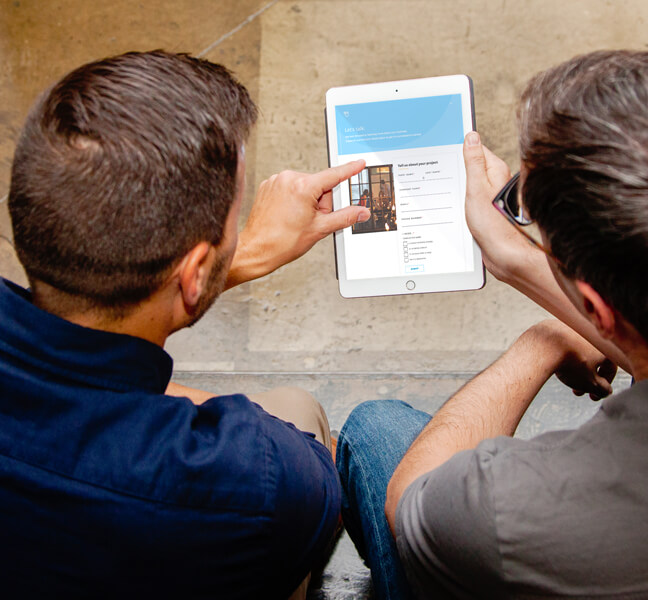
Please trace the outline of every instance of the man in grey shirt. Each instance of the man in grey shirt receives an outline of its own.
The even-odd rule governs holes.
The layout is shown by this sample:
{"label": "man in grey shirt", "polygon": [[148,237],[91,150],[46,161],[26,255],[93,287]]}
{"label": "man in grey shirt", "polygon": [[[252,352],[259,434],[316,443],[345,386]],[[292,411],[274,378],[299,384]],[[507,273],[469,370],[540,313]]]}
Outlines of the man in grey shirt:
{"label": "man in grey shirt", "polygon": [[[521,172],[511,178],[507,166],[482,145],[478,133],[467,134],[464,149],[467,173],[466,218],[490,272],[550,310],[560,321],[544,321],[525,332],[501,358],[456,393],[433,418],[397,401],[365,403],[353,412],[339,436],[337,462],[344,489],[343,512],[348,530],[371,569],[377,598],[547,598],[551,597],[648,598],[648,381],[648,311],[646,305],[648,274],[648,52],[614,51],[583,55],[534,77],[523,94],[519,109]],[[638,381],[631,389],[605,400],[596,416],[577,430],[551,432],[528,441],[510,438],[541,385],[554,373],[578,394],[588,393],[595,399],[609,395],[617,363]]]}

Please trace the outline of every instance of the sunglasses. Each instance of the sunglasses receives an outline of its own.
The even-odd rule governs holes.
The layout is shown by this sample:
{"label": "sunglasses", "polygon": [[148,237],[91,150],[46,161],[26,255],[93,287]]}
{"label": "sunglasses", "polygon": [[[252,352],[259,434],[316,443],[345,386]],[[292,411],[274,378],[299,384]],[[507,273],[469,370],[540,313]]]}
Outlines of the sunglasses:
{"label": "sunglasses", "polygon": [[519,172],[514,175],[498,193],[492,202],[499,212],[504,215],[529,242],[538,248],[555,261],[560,263],[551,252],[543,243],[540,235],[535,229],[531,229],[527,226],[534,224],[534,220],[529,217],[520,201],[519,181],[520,177]]}

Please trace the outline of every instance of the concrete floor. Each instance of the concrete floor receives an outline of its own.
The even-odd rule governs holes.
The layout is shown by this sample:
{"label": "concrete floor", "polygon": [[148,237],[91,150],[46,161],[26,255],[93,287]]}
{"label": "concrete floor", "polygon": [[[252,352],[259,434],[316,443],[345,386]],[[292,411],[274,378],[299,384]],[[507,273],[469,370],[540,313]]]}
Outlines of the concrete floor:
{"label": "concrete floor", "polygon": [[[482,0],[125,0],[0,0],[0,275],[25,283],[13,251],[6,203],[13,146],[26,112],[39,92],[70,69],[86,61],[126,51],[160,48],[203,56],[232,68],[261,107],[261,119],[248,147],[248,209],[260,181],[285,168],[309,171],[323,169],[327,164],[323,114],[325,91],[332,86],[466,72],[474,79],[478,129],[489,146],[516,167],[515,101],[525,82],[534,72],[574,55],[599,48],[647,47],[648,4],[642,0],[519,0],[515,2]],[[325,240],[303,258],[268,277],[228,292],[196,327],[176,334],[167,345],[175,360],[177,381],[198,383],[215,391],[260,391],[289,381],[311,389],[330,412],[332,426],[337,429],[353,406],[364,399],[396,396],[432,410],[469,376],[487,365],[523,330],[546,314],[513,290],[491,278],[483,290],[475,292],[348,300],[338,295],[331,240]],[[528,433],[579,422],[593,409],[583,401],[578,405],[553,382],[528,416]],[[360,598],[368,588],[366,578],[346,540],[314,598]]]}

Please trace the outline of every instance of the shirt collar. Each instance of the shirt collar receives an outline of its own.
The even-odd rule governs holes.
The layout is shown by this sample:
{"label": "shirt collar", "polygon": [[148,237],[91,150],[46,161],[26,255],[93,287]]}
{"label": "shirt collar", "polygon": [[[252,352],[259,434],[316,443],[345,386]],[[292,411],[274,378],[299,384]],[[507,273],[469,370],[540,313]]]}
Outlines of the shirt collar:
{"label": "shirt collar", "polygon": [[30,292],[7,280],[0,279],[0,320],[2,331],[0,338],[0,351],[58,377],[62,376],[96,386],[117,391],[127,391],[144,390],[163,394],[171,377],[173,362],[170,356],[160,347],[141,338],[87,328],[70,322],[38,308],[32,304]]}

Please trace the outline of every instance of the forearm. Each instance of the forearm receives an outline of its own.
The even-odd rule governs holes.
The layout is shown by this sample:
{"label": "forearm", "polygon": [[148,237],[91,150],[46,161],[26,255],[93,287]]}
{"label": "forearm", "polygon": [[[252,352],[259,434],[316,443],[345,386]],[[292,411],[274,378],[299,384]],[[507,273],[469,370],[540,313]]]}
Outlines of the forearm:
{"label": "forearm", "polygon": [[542,326],[537,326],[524,333],[500,359],[467,384],[440,409],[410,448],[394,473],[387,490],[386,514],[393,532],[398,501],[407,487],[420,476],[440,466],[459,451],[476,447],[481,441],[500,435],[512,435],[529,405],[541,387],[557,368],[562,356],[558,346],[551,343],[551,332]]}
{"label": "forearm", "polygon": [[524,251],[509,255],[507,259],[503,261],[499,268],[494,268],[497,278],[510,285],[522,293],[573,329],[619,366],[631,374],[630,366],[624,354],[612,343],[600,336],[594,325],[579,312],[559,286],[550,269],[544,254],[527,243]]}

